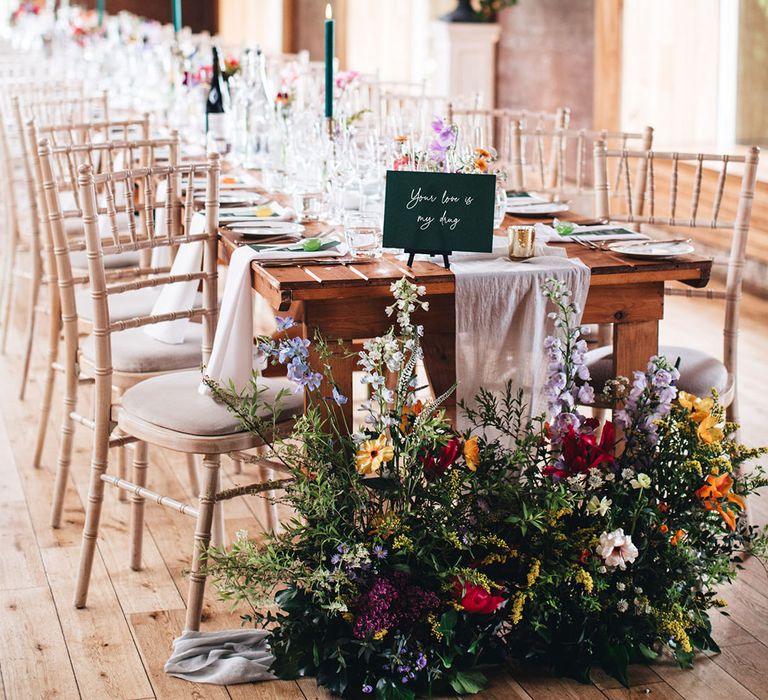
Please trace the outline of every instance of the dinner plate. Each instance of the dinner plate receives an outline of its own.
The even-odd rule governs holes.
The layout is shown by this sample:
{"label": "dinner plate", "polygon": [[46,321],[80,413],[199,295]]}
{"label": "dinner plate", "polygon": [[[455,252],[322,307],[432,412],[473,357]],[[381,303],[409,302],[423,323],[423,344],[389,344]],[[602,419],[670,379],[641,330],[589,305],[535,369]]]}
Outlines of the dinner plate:
{"label": "dinner plate", "polygon": [[569,206],[561,202],[546,202],[542,203],[535,203],[531,204],[513,203],[507,205],[507,213],[519,217],[538,217],[558,214],[569,210]]}
{"label": "dinner plate", "polygon": [[650,242],[646,244],[635,244],[624,242],[611,243],[605,246],[612,251],[629,257],[643,259],[669,259],[692,253],[695,249],[690,243],[682,242],[665,243],[661,242]]}
{"label": "dinner plate", "polygon": [[298,223],[277,221],[273,222],[267,221],[259,221],[257,222],[248,222],[248,224],[233,224],[227,227],[234,232],[244,237],[271,237],[281,235],[302,235],[306,227]]}

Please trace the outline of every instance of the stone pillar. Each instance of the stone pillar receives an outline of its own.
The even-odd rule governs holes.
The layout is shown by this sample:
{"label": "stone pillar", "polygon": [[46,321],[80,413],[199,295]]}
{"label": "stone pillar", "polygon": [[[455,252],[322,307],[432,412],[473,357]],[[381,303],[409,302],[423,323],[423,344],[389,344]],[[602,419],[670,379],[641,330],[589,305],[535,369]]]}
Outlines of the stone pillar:
{"label": "stone pillar", "polygon": [[468,96],[478,93],[482,94],[482,106],[487,107],[495,107],[496,65],[496,46],[500,38],[501,30],[499,24],[478,22],[472,23],[435,21],[433,25],[435,54],[437,65],[435,80],[435,94],[451,97]]}

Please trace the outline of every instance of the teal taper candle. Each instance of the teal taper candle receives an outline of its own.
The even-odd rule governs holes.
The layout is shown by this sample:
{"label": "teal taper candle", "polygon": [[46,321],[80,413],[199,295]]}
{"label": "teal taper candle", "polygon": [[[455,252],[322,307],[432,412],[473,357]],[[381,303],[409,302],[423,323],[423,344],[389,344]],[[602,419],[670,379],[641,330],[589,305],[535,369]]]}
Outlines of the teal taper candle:
{"label": "teal taper candle", "polygon": [[332,10],[329,2],[326,8],[325,35],[325,118],[333,118],[333,85],[334,81],[333,74],[334,52],[334,21],[332,18]]}
{"label": "teal taper candle", "polygon": [[98,26],[102,26],[104,21],[105,7],[105,0],[98,0],[97,6],[98,16]]}
{"label": "teal taper candle", "polygon": [[174,31],[177,33],[181,31],[182,27],[182,4],[181,0],[172,0],[173,21]]}

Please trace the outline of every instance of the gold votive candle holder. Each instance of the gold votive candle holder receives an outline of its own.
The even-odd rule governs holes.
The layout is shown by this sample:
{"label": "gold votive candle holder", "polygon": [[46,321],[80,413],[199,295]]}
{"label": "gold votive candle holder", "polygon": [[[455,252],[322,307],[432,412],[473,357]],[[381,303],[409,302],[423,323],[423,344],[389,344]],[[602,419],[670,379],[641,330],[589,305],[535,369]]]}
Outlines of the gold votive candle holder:
{"label": "gold votive candle holder", "polygon": [[514,260],[523,260],[534,256],[535,231],[533,226],[517,226],[510,226],[507,228],[509,257]]}

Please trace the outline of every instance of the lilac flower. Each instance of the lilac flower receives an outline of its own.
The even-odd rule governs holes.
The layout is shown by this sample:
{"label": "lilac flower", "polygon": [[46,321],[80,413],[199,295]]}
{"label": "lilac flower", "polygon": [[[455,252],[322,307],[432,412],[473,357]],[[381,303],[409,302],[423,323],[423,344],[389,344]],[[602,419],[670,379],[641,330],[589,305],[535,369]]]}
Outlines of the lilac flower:
{"label": "lilac flower", "polygon": [[340,406],[345,404],[348,402],[348,398],[339,392],[339,390],[334,386],[332,390],[332,397],[336,404]]}
{"label": "lilac flower", "polygon": [[278,351],[278,360],[281,364],[285,364],[290,360],[296,358],[306,358],[310,355],[308,349],[310,345],[309,339],[304,339],[297,337],[281,341]]}
{"label": "lilac flower", "polygon": [[373,693],[373,688],[370,684],[366,684],[362,686],[362,693],[365,694],[369,694]]}
{"label": "lilac flower", "polygon": [[296,325],[295,320],[291,317],[275,317],[276,322],[278,331],[284,331],[290,329]]}
{"label": "lilac flower", "polygon": [[388,550],[379,544],[375,544],[373,548],[373,555],[380,559],[385,559],[388,554]]}
{"label": "lilac flower", "polygon": [[306,388],[310,390],[316,390],[320,386],[323,376],[319,373],[312,371],[308,364],[298,357],[294,357],[287,366],[287,375],[290,380],[297,384],[297,392],[302,388]]}
{"label": "lilac flower", "polygon": [[334,554],[331,558],[330,561],[332,565],[336,566],[340,563],[341,559],[341,555],[337,553],[338,554]]}
{"label": "lilac flower", "polygon": [[423,653],[419,653],[415,663],[418,670],[423,670],[427,664],[427,658]]}
{"label": "lilac flower", "polygon": [[679,378],[679,371],[670,365],[665,358],[655,356],[650,359],[645,372],[638,371],[634,372],[632,386],[623,408],[615,413],[615,422],[631,435],[630,443],[638,437],[654,446],[658,440],[657,422],[668,414],[677,393],[676,383]]}

